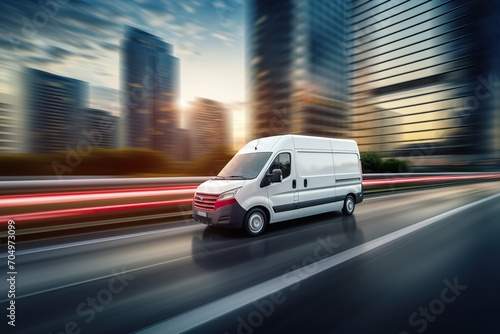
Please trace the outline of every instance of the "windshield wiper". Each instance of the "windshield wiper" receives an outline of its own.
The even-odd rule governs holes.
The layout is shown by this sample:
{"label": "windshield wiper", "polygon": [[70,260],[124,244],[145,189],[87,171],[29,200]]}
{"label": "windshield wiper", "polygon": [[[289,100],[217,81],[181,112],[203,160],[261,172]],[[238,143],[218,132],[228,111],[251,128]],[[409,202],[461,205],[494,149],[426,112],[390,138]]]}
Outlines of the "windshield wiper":
{"label": "windshield wiper", "polygon": [[228,177],[229,178],[237,178],[244,179],[245,181],[246,178],[242,176],[238,175],[233,175]]}
{"label": "windshield wiper", "polygon": [[225,178],[225,177],[217,175],[217,176],[214,177],[213,180],[221,179],[224,180]]}

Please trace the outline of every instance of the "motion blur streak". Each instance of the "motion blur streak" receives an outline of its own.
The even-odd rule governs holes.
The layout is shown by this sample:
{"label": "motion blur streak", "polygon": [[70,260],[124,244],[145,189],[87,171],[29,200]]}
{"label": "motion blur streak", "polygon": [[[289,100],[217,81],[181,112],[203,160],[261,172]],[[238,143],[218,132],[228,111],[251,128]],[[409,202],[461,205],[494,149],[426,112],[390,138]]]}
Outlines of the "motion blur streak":
{"label": "motion blur streak", "polygon": [[[10,219],[17,219],[23,222],[47,219],[112,212],[159,207],[164,206],[165,208],[177,205],[187,205],[191,202],[196,186],[190,185],[177,185],[168,187],[149,187],[126,189],[114,189],[75,191],[18,195],[10,196],[0,196],[0,208],[22,208],[32,212],[14,213],[8,215],[0,216],[3,224]],[[500,178],[500,174],[489,174],[457,175],[435,175],[396,177],[388,175],[384,178],[371,178],[362,180],[366,190],[372,186],[376,186],[427,183],[435,183],[451,181],[459,181]],[[136,203],[106,203],[109,205],[61,209],[54,207],[46,211],[38,211],[40,208],[29,206],[54,204],[59,205],[66,203],[78,203],[89,201],[134,199],[137,198]],[[145,197],[156,197],[175,196],[166,200],[145,202]]]}
{"label": "motion blur streak", "polygon": [[114,212],[123,210],[142,209],[164,206],[178,205],[191,203],[191,198],[185,199],[161,201],[127,204],[114,205],[95,207],[69,209],[46,211],[30,213],[16,214],[5,216],[0,216],[0,220],[4,225],[10,218],[20,222],[30,220],[30,221],[42,219],[50,219],[73,216],[94,214],[99,213]]}
{"label": "motion blur streak", "polygon": [[98,200],[124,198],[131,198],[139,196],[153,196],[170,195],[193,194],[196,187],[192,186],[185,186],[183,187],[173,187],[124,190],[115,190],[72,192],[49,194],[24,195],[12,196],[4,196],[0,197],[0,207],[7,207],[28,205],[61,203]]}
{"label": "motion blur streak", "polygon": [[[153,196],[172,195],[187,194],[192,195],[197,186],[187,186],[159,187],[155,187],[135,189],[124,189],[102,190],[67,192],[15,195],[13,196],[0,196],[0,207],[6,207],[30,205],[42,204],[65,203],[79,201],[86,201],[108,199],[131,198],[138,196]],[[479,175],[462,175],[440,176],[411,177],[395,178],[387,178],[367,179],[363,180],[363,186],[378,185],[386,185],[407,183],[430,182],[436,182],[475,179],[483,179],[500,178],[500,174],[483,174]]]}
{"label": "motion blur streak", "polygon": [[469,175],[447,176],[437,176],[417,177],[399,178],[383,179],[379,179],[363,180],[363,186],[378,185],[386,185],[408,183],[431,182],[453,181],[458,180],[481,179],[500,178],[500,174],[484,174],[480,175]]}

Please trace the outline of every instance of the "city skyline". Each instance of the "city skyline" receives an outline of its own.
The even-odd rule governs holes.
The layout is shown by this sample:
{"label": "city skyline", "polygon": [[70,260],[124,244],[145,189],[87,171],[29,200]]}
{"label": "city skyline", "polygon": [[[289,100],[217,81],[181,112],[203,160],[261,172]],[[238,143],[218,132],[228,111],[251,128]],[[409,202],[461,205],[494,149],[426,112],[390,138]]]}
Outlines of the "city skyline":
{"label": "city skyline", "polygon": [[54,0],[46,2],[31,2],[3,1],[0,5],[0,28],[4,37],[0,41],[3,51],[0,57],[0,92],[7,94],[19,94],[12,84],[22,66],[34,68],[87,82],[91,85],[90,98],[91,107],[110,111],[117,116],[121,115],[120,104],[120,42],[128,24],[152,34],[174,46],[174,56],[180,58],[182,63],[180,95],[179,104],[194,101],[196,97],[204,97],[220,101],[231,106],[233,111],[241,111],[244,104],[244,60],[243,49],[244,39],[243,0],[200,1],[195,0],[182,2],[141,0],[121,3],[96,0],[87,2],[79,0],[67,1]]}
{"label": "city skyline", "polygon": [[[186,134],[189,107],[199,98],[220,102],[229,113],[235,150],[244,140],[287,133],[356,139],[362,151],[374,150],[388,157],[412,157],[415,152],[434,156],[439,163],[461,163],[465,161],[495,159],[500,151],[498,99],[485,97],[496,93],[498,73],[498,29],[496,25],[500,11],[498,4],[482,0],[474,2],[469,0],[411,3],[346,0],[336,2],[296,0],[292,1],[228,0],[205,2],[194,0],[183,2],[140,0],[128,2],[120,8],[115,2],[50,0],[44,3],[4,1],[0,6],[11,13],[0,26],[4,28],[4,45],[9,50],[0,56],[0,74],[8,73],[0,78],[0,93],[10,93],[16,85],[11,73],[18,67],[31,68],[89,83],[89,108],[109,111],[127,121],[145,141],[154,141],[154,145],[131,145],[168,152],[164,144],[172,145]],[[140,87],[146,77],[168,85],[144,98],[145,104],[132,111],[127,109],[130,87]],[[130,29],[137,31],[149,41],[143,44],[139,36],[134,48],[120,42]],[[180,69],[180,80],[166,81],[157,65],[162,63],[163,70]],[[1,112],[8,116],[12,108],[6,103]],[[102,85],[113,80],[118,82],[116,87]],[[160,71],[152,75],[144,72],[145,68]],[[179,83],[181,90],[171,89]]]}

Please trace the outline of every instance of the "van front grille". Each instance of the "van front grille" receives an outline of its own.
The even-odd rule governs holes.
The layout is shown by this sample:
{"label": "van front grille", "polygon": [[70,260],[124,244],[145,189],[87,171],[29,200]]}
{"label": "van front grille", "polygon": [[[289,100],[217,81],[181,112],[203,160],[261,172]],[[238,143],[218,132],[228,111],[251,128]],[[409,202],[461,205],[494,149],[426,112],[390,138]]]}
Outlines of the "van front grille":
{"label": "van front grille", "polygon": [[215,202],[217,201],[219,195],[215,194],[195,193],[194,200],[194,206],[196,209],[208,211],[213,211],[215,206]]}

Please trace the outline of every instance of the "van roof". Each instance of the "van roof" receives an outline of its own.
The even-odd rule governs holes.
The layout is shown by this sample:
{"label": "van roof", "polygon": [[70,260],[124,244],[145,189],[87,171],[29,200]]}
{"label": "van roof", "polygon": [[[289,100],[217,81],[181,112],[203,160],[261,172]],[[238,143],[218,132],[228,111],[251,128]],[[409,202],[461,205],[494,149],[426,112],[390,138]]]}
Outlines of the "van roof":
{"label": "van roof", "polygon": [[324,150],[345,151],[358,151],[357,143],[353,140],[345,139],[340,139],[321,137],[288,134],[286,135],[281,135],[254,139],[241,148],[238,154],[257,152],[270,152],[277,151],[282,149],[295,147],[297,149]]}

